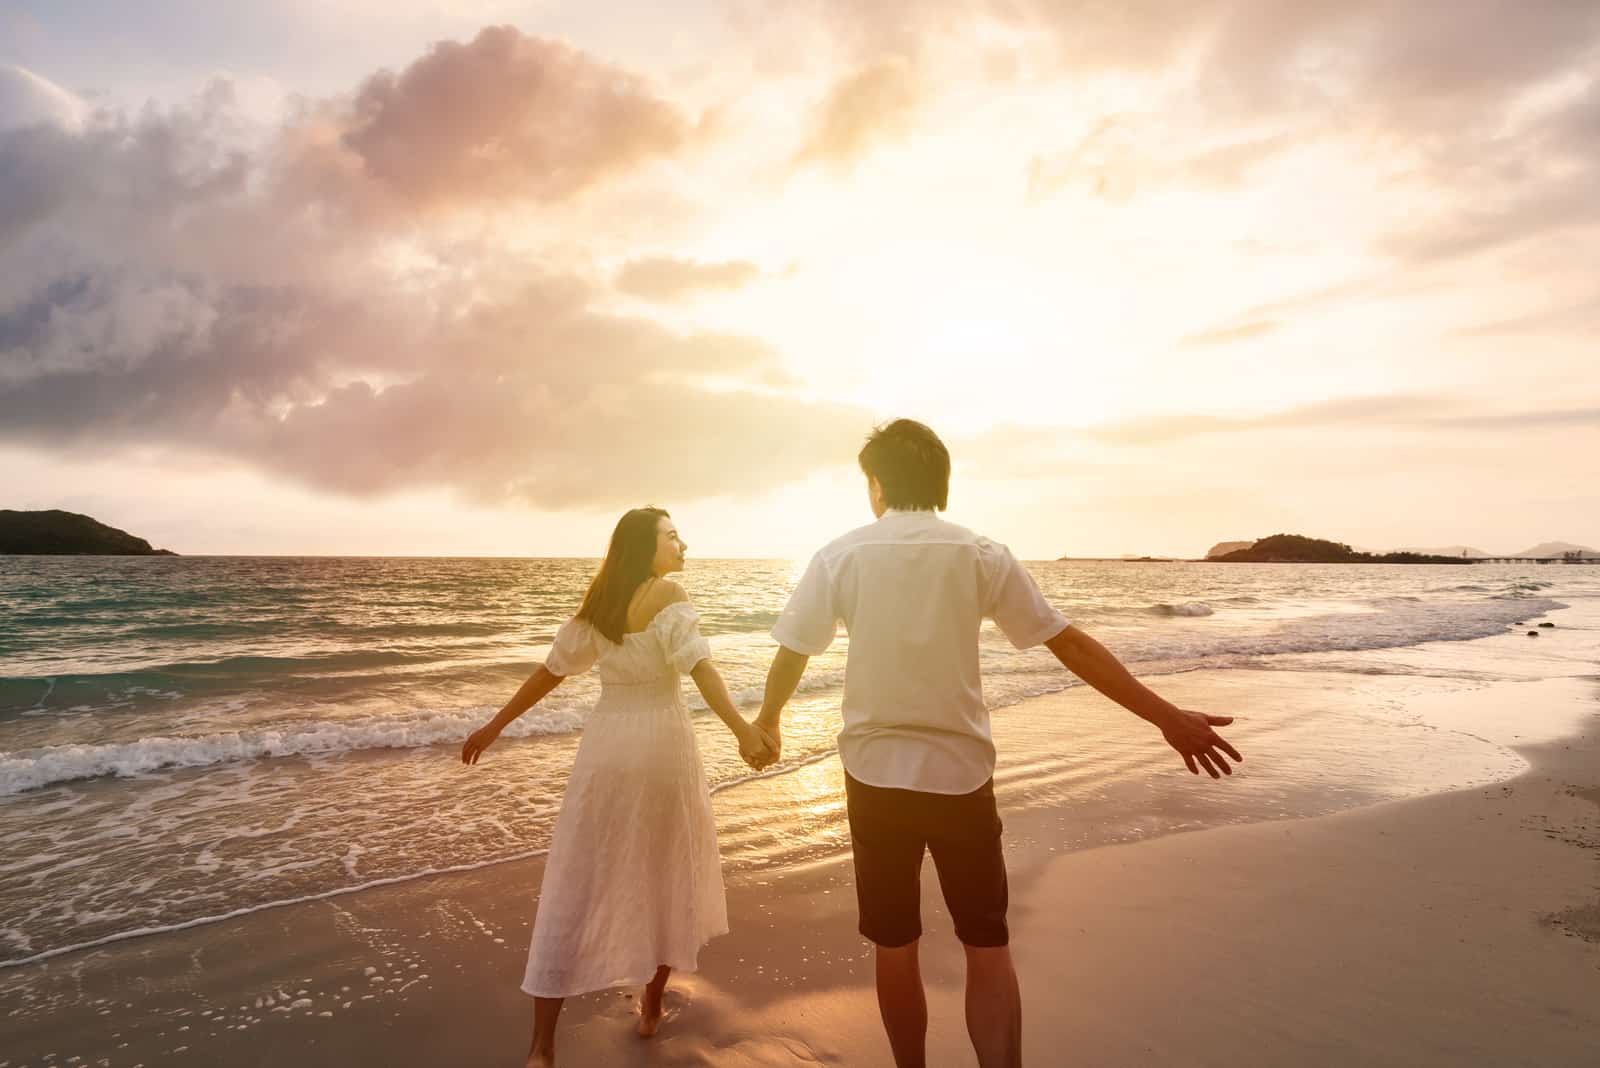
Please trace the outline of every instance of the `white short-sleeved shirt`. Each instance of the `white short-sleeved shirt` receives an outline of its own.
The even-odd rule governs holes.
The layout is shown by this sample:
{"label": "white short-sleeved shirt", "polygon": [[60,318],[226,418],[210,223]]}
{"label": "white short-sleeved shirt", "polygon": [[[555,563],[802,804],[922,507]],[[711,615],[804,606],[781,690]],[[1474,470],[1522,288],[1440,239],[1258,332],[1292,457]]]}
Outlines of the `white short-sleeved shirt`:
{"label": "white short-sleeved shirt", "polygon": [[993,776],[995,751],[979,673],[978,637],[983,618],[992,619],[1016,648],[1029,648],[1057,635],[1070,623],[1045,600],[1032,577],[1005,547],[926,511],[889,510],[878,521],[838,538],[815,554],[772,632],[780,644],[803,655],[818,655],[830,645],[842,620],[850,637],[842,706],[844,725],[838,739],[840,756],[849,775],[869,785],[951,794],[972,792]]}

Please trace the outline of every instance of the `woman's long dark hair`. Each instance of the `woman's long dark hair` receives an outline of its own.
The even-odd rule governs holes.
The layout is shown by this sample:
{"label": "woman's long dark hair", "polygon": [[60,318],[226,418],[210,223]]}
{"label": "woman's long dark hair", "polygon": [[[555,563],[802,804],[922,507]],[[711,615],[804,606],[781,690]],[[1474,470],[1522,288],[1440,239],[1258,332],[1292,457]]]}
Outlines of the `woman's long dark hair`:
{"label": "woman's long dark hair", "polygon": [[653,507],[634,508],[623,515],[614,529],[605,558],[593,579],[576,616],[588,620],[600,633],[615,644],[621,644],[625,633],[628,605],[638,588],[652,573],[657,544],[659,519],[669,516],[665,510]]}

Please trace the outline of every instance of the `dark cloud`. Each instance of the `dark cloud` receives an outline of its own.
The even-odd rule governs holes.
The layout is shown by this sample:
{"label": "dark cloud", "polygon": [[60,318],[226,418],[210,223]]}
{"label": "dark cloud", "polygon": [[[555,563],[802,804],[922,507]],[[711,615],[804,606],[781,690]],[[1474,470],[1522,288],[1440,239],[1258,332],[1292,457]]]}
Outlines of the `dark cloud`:
{"label": "dark cloud", "polygon": [[367,79],[352,97],[304,101],[294,117],[270,137],[247,140],[236,128],[231,85],[219,79],[187,106],[147,109],[134,118],[102,110],[79,131],[57,123],[0,130],[0,250],[29,230],[55,223],[93,231],[98,249],[119,242],[130,256],[194,246],[205,270],[215,269],[226,248],[247,248],[255,261],[302,263],[343,254],[356,239],[394,237],[418,226],[422,213],[477,209],[510,201],[536,203],[564,199],[681,149],[692,128],[685,117],[630,73],[557,42],[528,37],[509,27],[490,27],[468,43],[443,42],[398,73],[380,72]]}
{"label": "dark cloud", "polygon": [[[77,129],[47,124],[0,131],[0,442],[97,453],[127,445],[224,456],[310,487],[354,495],[448,486],[474,499],[554,507],[757,492],[835,463],[834,445],[854,442],[870,419],[849,406],[797,399],[780,355],[754,337],[678,329],[606,310],[594,282],[470,226],[453,228],[447,213],[514,198],[533,205],[570,196],[677,149],[686,124],[632,76],[561,45],[494,28],[467,44],[439,46],[400,73],[369,78],[350,100],[313,101],[270,137],[241,137],[226,82],[179,109],[99,114]],[[397,252],[427,264],[423,281],[396,266]]]}
{"label": "dark cloud", "polygon": [[[351,494],[381,493],[414,486],[450,486],[477,500],[541,505],[614,504],[652,495],[679,499],[760,491],[833,463],[832,445],[853,441],[869,421],[867,414],[843,405],[795,400],[771,388],[788,380],[775,353],[755,340],[712,334],[679,334],[646,320],[613,316],[571,302],[576,288],[554,277],[503,304],[429,317],[410,316],[393,303],[334,306],[303,290],[234,290],[212,295],[195,320],[163,322],[138,349],[111,345],[86,362],[76,353],[49,358],[49,339],[71,329],[59,322],[43,341],[35,324],[25,331],[33,344],[0,351],[8,373],[0,378],[0,426],[8,439],[50,448],[152,445],[231,456],[316,488]],[[98,282],[75,314],[99,318],[115,336],[117,306],[148,307],[110,283]],[[46,315],[35,301],[23,316],[32,325]]]}
{"label": "dark cloud", "polygon": [[57,309],[67,309],[88,295],[91,288],[91,280],[86,274],[73,278],[62,278],[49,283],[41,293],[7,312],[0,314],[0,352],[25,349],[37,344],[45,338]]}
{"label": "dark cloud", "polygon": [[646,257],[628,262],[619,271],[614,282],[617,290],[652,301],[673,301],[703,290],[722,290],[739,288],[759,278],[762,272],[759,266],[749,261],[704,262],[666,257]]}

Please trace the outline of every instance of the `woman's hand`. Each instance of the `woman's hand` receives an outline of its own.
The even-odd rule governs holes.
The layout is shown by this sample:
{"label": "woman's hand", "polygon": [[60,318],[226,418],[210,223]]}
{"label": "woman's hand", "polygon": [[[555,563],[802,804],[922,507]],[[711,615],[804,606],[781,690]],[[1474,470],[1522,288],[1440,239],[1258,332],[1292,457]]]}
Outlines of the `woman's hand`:
{"label": "woman's hand", "polygon": [[472,733],[465,742],[462,749],[462,762],[466,764],[476,764],[484,751],[488,749],[499,736],[501,728],[491,724],[483,727]]}
{"label": "woman's hand", "polygon": [[740,755],[751,768],[757,771],[763,770],[776,760],[777,755],[769,745],[764,734],[751,723],[741,718],[735,732],[739,743]]}

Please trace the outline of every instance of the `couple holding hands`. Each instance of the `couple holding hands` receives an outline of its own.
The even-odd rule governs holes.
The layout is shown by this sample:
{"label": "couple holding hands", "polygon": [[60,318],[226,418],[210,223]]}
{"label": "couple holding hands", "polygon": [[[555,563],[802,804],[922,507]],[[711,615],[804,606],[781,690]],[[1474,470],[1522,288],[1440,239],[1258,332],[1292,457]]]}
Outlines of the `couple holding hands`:
{"label": "couple holding hands", "polygon": [[640,1035],[653,1035],[660,1023],[664,990],[672,969],[694,971],[700,946],[729,930],[714,819],[693,729],[680,690],[680,674],[690,675],[711,710],[734,732],[743,758],[758,770],[779,759],[782,713],[812,656],[825,651],[843,621],[849,638],[838,749],[844,770],[861,934],[875,944],[879,1006],[896,1068],[923,1066],[927,1012],[916,952],[921,931],[919,878],[924,852],[931,853],[967,964],[967,1025],[980,1066],[1021,1065],[1021,1001],[1008,944],[1006,871],[992,781],[995,753],[979,672],[978,638],[983,619],[992,620],[1018,649],[1042,644],[1082,680],[1160,730],[1191,771],[1226,776],[1241,756],[1213,730],[1232,719],[1177,708],[1138,682],[1112,654],[1056,611],[1006,547],[938,517],[949,496],[950,453],[930,427],[904,418],[875,429],[858,456],[875,522],[841,536],[815,554],[772,631],[778,645],[756,721],[741,717],[713,660],[688,596],[666,576],[683,568],[686,546],[665,510],[631,509],[617,524],[605,558],[575,616],[560,628],[549,655],[491,722],[466,739],[461,760],[474,765],[503,729],[567,678],[598,665],[602,694],[587,718],[549,850],[522,989],[536,1000],[529,1066],[553,1066],[555,1027],[564,997],[620,985],[642,985]]}

